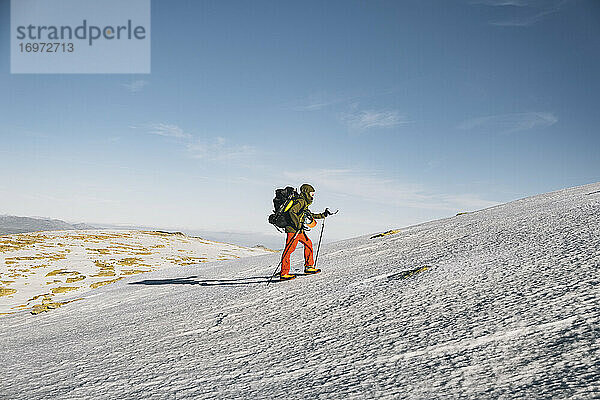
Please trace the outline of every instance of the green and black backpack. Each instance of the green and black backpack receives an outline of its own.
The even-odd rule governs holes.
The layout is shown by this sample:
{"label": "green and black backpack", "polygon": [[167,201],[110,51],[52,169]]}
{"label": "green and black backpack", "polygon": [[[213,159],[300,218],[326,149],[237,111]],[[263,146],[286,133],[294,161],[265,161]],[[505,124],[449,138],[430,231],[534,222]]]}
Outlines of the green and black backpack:
{"label": "green and black backpack", "polygon": [[275,197],[273,200],[274,209],[272,214],[268,218],[269,223],[273,224],[277,228],[284,228],[289,225],[290,222],[287,215],[287,211],[292,207],[293,203],[300,196],[293,187],[288,186],[288,187],[281,189],[275,189]]}

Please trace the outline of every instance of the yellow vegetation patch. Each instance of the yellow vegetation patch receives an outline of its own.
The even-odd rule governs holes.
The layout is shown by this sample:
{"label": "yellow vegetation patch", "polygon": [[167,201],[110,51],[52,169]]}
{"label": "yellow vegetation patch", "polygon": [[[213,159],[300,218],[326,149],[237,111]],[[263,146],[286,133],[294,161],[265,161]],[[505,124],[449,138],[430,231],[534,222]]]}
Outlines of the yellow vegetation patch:
{"label": "yellow vegetation patch", "polygon": [[8,296],[13,294],[17,292],[17,290],[16,289],[12,289],[3,287],[0,287],[0,297],[4,296]]}
{"label": "yellow vegetation patch", "polygon": [[69,238],[75,240],[81,240],[87,242],[92,242],[105,241],[109,239],[117,239],[130,238],[133,236],[128,233],[118,233],[114,234],[108,233],[101,234],[89,234],[73,235],[69,235]]}
{"label": "yellow vegetation patch", "polygon": [[66,283],[71,283],[76,282],[82,280],[84,280],[86,277],[83,275],[78,275],[80,276],[72,277],[67,278]]}
{"label": "yellow vegetation patch", "polygon": [[371,237],[371,239],[376,238],[382,237],[399,233],[402,231],[398,229],[394,230],[390,230],[379,234],[377,234]]}
{"label": "yellow vegetation patch", "polygon": [[32,298],[26,301],[28,301],[29,302],[37,300],[38,298],[49,299],[51,298],[52,294],[48,293],[44,294],[37,295]]}
{"label": "yellow vegetation patch", "polygon": [[139,251],[147,250],[144,246],[140,245],[132,245],[121,243],[113,243],[109,248],[123,249]]}
{"label": "yellow vegetation patch", "polygon": [[120,265],[128,265],[128,266],[140,263],[143,260],[139,258],[135,258],[131,257],[132,258],[125,258],[116,262]]}
{"label": "yellow vegetation patch", "polygon": [[32,235],[28,236],[18,235],[11,235],[11,237],[7,239],[0,242],[0,252],[5,252],[19,250],[25,248],[34,244],[43,242],[47,238],[43,237],[39,237]]}
{"label": "yellow vegetation patch", "polygon": [[0,280],[0,283],[4,284],[8,284],[7,285],[15,282],[16,281],[8,280]]}
{"label": "yellow vegetation patch", "polygon": [[50,309],[54,309],[58,308],[63,305],[63,303],[57,302],[55,303],[50,303],[38,305],[36,305],[32,308],[31,313],[31,314],[35,315],[40,314],[40,313],[49,311]]}
{"label": "yellow vegetation patch", "polygon": [[74,290],[76,290],[80,287],[64,287],[64,286],[62,287],[52,288],[51,291],[55,294],[65,293]]}
{"label": "yellow vegetation patch", "polygon": [[96,282],[90,285],[90,288],[94,289],[99,287],[113,283],[123,279],[122,277],[116,279],[98,282]]}
{"label": "yellow vegetation patch", "polygon": [[[46,257],[40,257],[43,258],[49,259],[55,261],[66,259],[66,254],[64,253],[56,253],[58,254],[53,254]],[[70,249],[69,251],[66,252],[70,252]]]}
{"label": "yellow vegetation patch", "polygon": [[116,276],[116,272],[115,274],[114,270],[102,270],[97,273],[98,274],[90,275],[93,277],[101,277]]}
{"label": "yellow vegetation patch", "polygon": [[156,231],[141,231],[139,232],[145,234],[150,235],[168,237],[173,235],[182,236],[186,236],[181,232],[174,232]]}
{"label": "yellow vegetation patch", "polygon": [[105,262],[99,260],[95,260],[94,262],[96,266],[100,268],[100,271],[96,274],[91,276],[94,277],[100,277],[115,276],[116,274],[114,270],[114,266]]}
{"label": "yellow vegetation patch", "polygon": [[11,307],[11,309],[19,309],[29,307],[26,305],[19,305]]}
{"label": "yellow vegetation patch", "polygon": [[60,280],[54,280],[50,282],[45,283],[48,285],[50,285],[56,283],[62,283],[62,281]]}
{"label": "yellow vegetation patch", "polygon": [[20,257],[7,257],[6,260],[15,261],[28,261],[33,260],[46,258],[43,256],[22,256]]}
{"label": "yellow vegetation patch", "polygon": [[103,269],[114,269],[114,266],[106,262],[101,261],[99,260],[95,260],[94,263],[98,268]]}
{"label": "yellow vegetation patch", "polygon": [[64,269],[58,269],[60,270],[55,270],[48,273],[46,276],[47,277],[59,275],[79,275],[79,272],[75,271],[67,271]]}
{"label": "yellow vegetation patch", "polygon": [[46,260],[59,260],[66,259],[66,252],[70,252],[70,250],[64,250],[64,253],[54,253],[56,254],[43,253],[39,255],[31,256],[7,257],[5,262],[8,264],[13,264],[19,261],[23,261]]}
{"label": "yellow vegetation patch", "polygon": [[421,272],[426,271],[431,267],[429,266],[424,266],[422,267],[417,268],[410,270],[404,271],[390,275],[388,276],[388,280],[399,279],[405,279],[409,278],[414,275]]}
{"label": "yellow vegetation patch", "polygon": [[122,270],[121,273],[123,275],[132,275],[141,273],[148,272],[148,270],[142,270],[132,269],[130,270]]}
{"label": "yellow vegetation patch", "polygon": [[462,215],[469,214],[469,212],[460,212],[455,215],[457,216]]}
{"label": "yellow vegetation patch", "polygon": [[88,248],[86,248],[87,251],[92,252],[103,255],[106,255],[110,254],[110,250],[102,248],[98,249]]}
{"label": "yellow vegetation patch", "polygon": [[36,315],[41,313],[44,312],[61,307],[63,305],[76,301],[83,300],[81,298],[63,302],[58,302],[44,301],[42,304],[33,306],[32,311],[31,309],[31,314]]}
{"label": "yellow vegetation patch", "polygon": [[174,258],[167,258],[167,260],[169,260],[177,264],[182,265],[190,265],[202,262],[206,262],[208,260],[204,257],[184,256],[178,256]]}

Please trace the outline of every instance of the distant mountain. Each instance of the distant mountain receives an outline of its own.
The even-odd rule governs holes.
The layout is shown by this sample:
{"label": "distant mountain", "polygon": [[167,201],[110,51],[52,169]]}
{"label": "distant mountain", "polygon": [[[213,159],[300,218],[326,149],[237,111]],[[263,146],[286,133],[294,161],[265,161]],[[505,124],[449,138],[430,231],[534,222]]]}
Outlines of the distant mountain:
{"label": "distant mountain", "polygon": [[56,219],[48,219],[27,217],[23,217],[7,215],[0,215],[0,235],[23,233],[38,231],[73,230],[90,229],[96,229],[95,227],[84,223],[70,224],[64,221]]}
{"label": "distant mountain", "polygon": [[98,229],[98,228],[92,225],[85,223],[75,223],[77,224],[72,224],[73,228],[79,230],[85,230]]}

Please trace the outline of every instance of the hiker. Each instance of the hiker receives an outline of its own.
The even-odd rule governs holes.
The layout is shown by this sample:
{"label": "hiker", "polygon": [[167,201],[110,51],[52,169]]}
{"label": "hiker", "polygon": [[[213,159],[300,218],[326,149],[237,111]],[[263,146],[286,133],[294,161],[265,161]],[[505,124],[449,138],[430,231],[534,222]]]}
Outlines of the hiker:
{"label": "hiker", "polygon": [[[295,276],[290,274],[290,257],[296,248],[299,241],[304,245],[305,270],[303,271],[307,274],[314,274],[321,271],[314,266],[312,242],[304,230],[305,220],[314,221],[314,219],[322,219],[333,214],[326,208],[323,213],[314,214],[307,207],[313,202],[315,191],[314,187],[309,184],[303,184],[300,188],[300,194],[294,200],[286,214],[286,222],[285,231],[287,236],[286,243],[282,257],[280,279],[285,280],[293,279]],[[309,226],[313,227],[317,223],[315,222]]]}

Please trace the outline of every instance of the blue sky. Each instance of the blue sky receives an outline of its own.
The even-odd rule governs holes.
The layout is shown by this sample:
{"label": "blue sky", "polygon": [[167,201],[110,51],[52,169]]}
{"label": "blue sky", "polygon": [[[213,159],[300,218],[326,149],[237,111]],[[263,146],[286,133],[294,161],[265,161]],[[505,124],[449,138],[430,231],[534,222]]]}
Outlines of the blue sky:
{"label": "blue sky", "polygon": [[237,1],[152,1],[152,74],[10,75],[9,45],[9,1],[0,1],[0,169],[0,213],[54,217],[77,222],[134,224],[194,230],[276,233],[266,221],[275,187],[312,183],[318,190],[313,212],[328,207],[342,210],[328,221],[328,239],[339,239],[453,215],[542,192],[600,181],[600,112],[600,4],[592,0],[368,1],[289,2]]}

